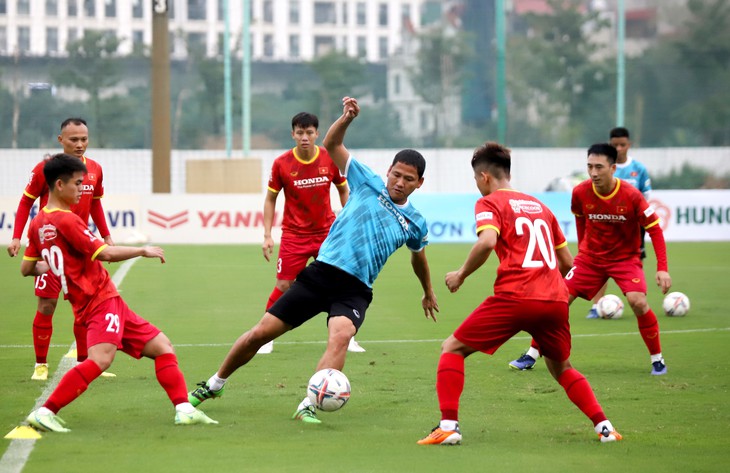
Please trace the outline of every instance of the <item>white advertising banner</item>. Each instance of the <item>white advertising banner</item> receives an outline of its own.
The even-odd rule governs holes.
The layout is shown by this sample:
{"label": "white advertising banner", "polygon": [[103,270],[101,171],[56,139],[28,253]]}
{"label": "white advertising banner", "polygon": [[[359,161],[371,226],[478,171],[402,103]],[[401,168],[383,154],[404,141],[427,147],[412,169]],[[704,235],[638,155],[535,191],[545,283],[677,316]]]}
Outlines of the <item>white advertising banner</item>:
{"label": "white advertising banner", "polygon": [[[102,200],[113,239],[119,244],[148,242],[155,243],[216,244],[260,244],[263,240],[263,194],[153,194],[144,196],[107,196]],[[674,191],[653,191],[651,201],[660,216],[667,241],[730,241],[730,190],[678,190]],[[473,208],[479,195],[451,194],[430,194],[415,192],[413,202],[429,222],[429,238],[432,243],[449,242],[475,242]],[[573,242],[576,238],[574,221],[570,212],[570,193],[537,193],[536,196],[551,208],[558,218],[568,239]],[[0,242],[9,243],[12,237],[13,222],[19,198],[0,198]],[[283,202],[282,197],[277,203],[273,234],[275,241],[279,241]],[[31,215],[38,213],[35,206]]]}

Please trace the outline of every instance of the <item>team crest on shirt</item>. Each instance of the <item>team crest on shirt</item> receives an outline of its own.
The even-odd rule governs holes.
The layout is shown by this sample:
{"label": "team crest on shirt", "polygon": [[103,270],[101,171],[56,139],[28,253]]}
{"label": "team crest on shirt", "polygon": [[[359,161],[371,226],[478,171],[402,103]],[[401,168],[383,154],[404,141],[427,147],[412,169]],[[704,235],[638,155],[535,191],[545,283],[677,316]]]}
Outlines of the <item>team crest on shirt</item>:
{"label": "team crest on shirt", "polygon": [[41,245],[46,241],[54,240],[57,236],[57,232],[56,227],[50,224],[48,224],[39,228],[38,233],[39,238]]}
{"label": "team crest on shirt", "polygon": [[290,171],[290,175],[293,177],[296,177],[298,175],[298,171],[293,171],[291,173]]}
{"label": "team crest on shirt", "polygon": [[528,200],[524,200],[510,199],[509,203],[513,210],[517,214],[523,212],[527,214],[537,214],[542,213],[543,210],[541,204],[537,202]]}
{"label": "team crest on shirt", "polygon": [[628,209],[626,206],[617,206],[617,213],[622,214],[627,213]]}
{"label": "team crest on shirt", "polygon": [[636,177],[638,176],[638,172],[634,171],[633,170],[630,174],[631,177]]}
{"label": "team crest on shirt", "polygon": [[96,174],[94,173],[87,173],[87,176],[88,180],[92,181],[96,181]]}
{"label": "team crest on shirt", "polygon": [[329,171],[330,170],[326,167],[319,167],[318,170],[320,175],[327,175]]}
{"label": "team crest on shirt", "polygon": [[591,210],[596,206],[593,204],[586,204],[586,208],[587,210]]}

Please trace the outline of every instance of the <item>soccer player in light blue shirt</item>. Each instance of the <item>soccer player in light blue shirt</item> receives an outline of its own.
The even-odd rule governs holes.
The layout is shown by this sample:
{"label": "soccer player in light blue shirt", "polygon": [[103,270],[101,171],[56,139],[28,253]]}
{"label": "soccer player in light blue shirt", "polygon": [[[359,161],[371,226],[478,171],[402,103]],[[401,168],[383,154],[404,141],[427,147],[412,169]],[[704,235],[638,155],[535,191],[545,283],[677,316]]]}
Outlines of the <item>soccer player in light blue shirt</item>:
{"label": "soccer player in light blue shirt", "polygon": [[[421,302],[425,317],[434,319],[439,306],[432,286],[425,250],[428,240],[427,222],[407,198],[422,185],[426,159],[415,150],[406,149],[397,153],[387,173],[386,181],[352,157],[343,143],[346,130],[361,110],[355,98],[345,97],[343,101],[343,114],[330,128],[323,142],[332,160],[347,178],[350,188],[349,200],[332,225],[315,261],[301,271],[292,285],[267,311],[256,325],[238,338],[213,376],[189,393],[188,400],[194,407],[208,399],[220,397],[229,376],[252,359],[262,345],[301,325],[323,311],[327,313],[328,336],[326,349],[313,373],[325,369],[343,370],[349,341],[361,326],[372,298],[372,285],[389,256],[405,244],[411,251],[411,265],[424,290]],[[306,396],[294,412],[293,419],[310,424],[319,424],[314,404]]]}

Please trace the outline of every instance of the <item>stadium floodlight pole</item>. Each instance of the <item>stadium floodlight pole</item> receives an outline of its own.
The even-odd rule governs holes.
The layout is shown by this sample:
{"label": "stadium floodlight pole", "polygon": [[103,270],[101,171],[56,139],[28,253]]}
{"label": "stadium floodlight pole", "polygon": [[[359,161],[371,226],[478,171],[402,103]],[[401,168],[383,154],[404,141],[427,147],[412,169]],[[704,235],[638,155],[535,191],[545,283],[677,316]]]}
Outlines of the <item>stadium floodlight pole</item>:
{"label": "stadium floodlight pole", "polygon": [[616,126],[624,126],[625,114],[625,49],[624,45],[625,39],[625,4],[624,0],[618,0],[617,5],[617,91],[616,96],[617,100],[616,107]]}
{"label": "stadium floodlight pole", "polygon": [[498,110],[498,117],[497,132],[498,142],[505,143],[506,138],[507,118],[506,79],[506,23],[505,0],[497,0],[495,6],[495,30],[497,49],[496,91]]}
{"label": "stadium floodlight pole", "polygon": [[250,70],[251,66],[250,27],[250,0],[243,0],[243,5],[242,46],[242,140],[243,158],[249,157],[250,151],[251,120],[250,87],[251,75]]}
{"label": "stadium floodlight pole", "polygon": [[231,73],[231,69],[230,30],[229,0],[223,0],[224,16],[224,43],[223,47],[224,65],[224,112],[226,143],[226,155],[230,160],[232,153],[232,96]]}
{"label": "stadium floodlight pole", "polygon": [[152,168],[152,189],[154,193],[171,193],[170,176],[171,132],[170,101],[170,63],[168,41],[168,0],[154,0],[152,4],[152,31],[151,78],[152,82],[151,93]]}

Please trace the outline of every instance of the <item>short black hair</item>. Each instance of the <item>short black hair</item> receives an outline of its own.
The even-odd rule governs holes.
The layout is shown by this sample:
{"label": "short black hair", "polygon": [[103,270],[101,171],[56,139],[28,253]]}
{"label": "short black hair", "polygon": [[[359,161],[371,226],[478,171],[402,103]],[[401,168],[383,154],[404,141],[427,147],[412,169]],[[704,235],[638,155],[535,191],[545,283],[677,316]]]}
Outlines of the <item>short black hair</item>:
{"label": "short black hair", "polygon": [[392,162],[391,167],[397,163],[401,163],[412,166],[416,168],[419,179],[423,177],[425,171],[426,163],[425,158],[417,151],[413,149],[403,149],[396,154]]}
{"label": "short black hair", "polygon": [[293,117],[291,122],[292,126],[292,131],[297,127],[305,129],[311,126],[318,130],[319,121],[317,116],[313,114],[305,112],[300,112]]}
{"label": "short black hair", "polygon": [[61,123],[61,125],[60,129],[62,130],[70,124],[87,126],[87,122],[84,119],[76,117],[70,117],[72,118],[68,118]]}
{"label": "short black hair", "polygon": [[72,178],[74,173],[79,172],[87,173],[87,168],[82,160],[74,156],[63,153],[59,153],[52,156],[45,162],[43,170],[44,176],[49,189],[53,189],[55,182],[59,179],[65,182]]}
{"label": "short black hair", "polygon": [[624,138],[624,137],[628,139],[630,138],[630,134],[628,129],[624,127],[616,127],[610,130],[609,138]]}
{"label": "short black hair", "polygon": [[486,142],[475,150],[472,157],[471,164],[474,170],[481,168],[492,174],[496,178],[500,179],[505,178],[510,179],[511,164],[511,150],[495,142]]}
{"label": "short black hair", "polygon": [[589,156],[593,154],[606,156],[610,165],[615,164],[617,159],[617,149],[608,143],[598,143],[594,144],[588,149],[587,154]]}

